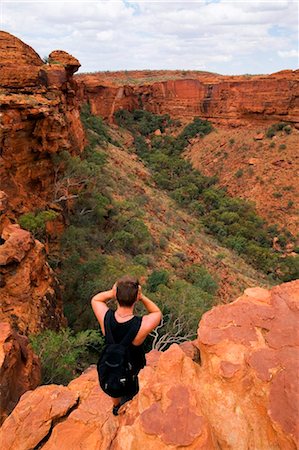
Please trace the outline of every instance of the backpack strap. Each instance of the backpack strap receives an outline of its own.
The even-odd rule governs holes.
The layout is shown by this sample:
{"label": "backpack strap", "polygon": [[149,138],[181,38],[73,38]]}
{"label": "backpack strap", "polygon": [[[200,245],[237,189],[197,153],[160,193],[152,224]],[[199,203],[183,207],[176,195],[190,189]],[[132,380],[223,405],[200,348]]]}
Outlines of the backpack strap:
{"label": "backpack strap", "polygon": [[109,309],[106,313],[104,319],[105,336],[105,340],[107,344],[115,344],[115,341],[112,334],[111,327],[111,317],[113,313],[113,311]]}
{"label": "backpack strap", "polygon": [[136,337],[141,326],[142,317],[137,317],[135,316],[131,323],[131,327],[129,331],[125,336],[120,343],[121,344],[124,346],[129,346],[135,338]]}
{"label": "backpack strap", "polygon": [[[137,317],[135,316],[131,323],[131,326],[129,331],[128,332],[121,341],[120,344],[126,347],[130,345],[135,338],[141,326],[142,319],[141,317]],[[106,344],[114,344],[116,343],[112,333],[111,326],[112,315],[114,314],[112,310],[109,309],[106,313],[104,319],[105,336]]]}

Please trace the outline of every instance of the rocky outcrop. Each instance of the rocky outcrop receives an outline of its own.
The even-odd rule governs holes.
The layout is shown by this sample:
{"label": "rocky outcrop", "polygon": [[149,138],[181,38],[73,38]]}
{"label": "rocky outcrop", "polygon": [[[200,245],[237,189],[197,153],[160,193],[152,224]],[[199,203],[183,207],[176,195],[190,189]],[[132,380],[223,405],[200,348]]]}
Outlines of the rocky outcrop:
{"label": "rocky outcrop", "polygon": [[270,291],[259,288],[251,288],[246,290],[243,296],[231,304],[214,308],[204,315],[198,330],[198,344],[201,353],[202,365],[200,381],[202,395],[201,399],[204,411],[222,448],[244,450],[249,448],[264,449],[295,449],[299,442],[298,418],[299,414],[299,336],[298,332],[299,310],[299,280],[275,287]]}
{"label": "rocky outcrop", "polygon": [[39,385],[41,377],[41,370],[39,360],[28,344],[28,339],[12,330],[11,326],[7,323],[0,323],[0,424],[4,420],[14,407],[23,393],[30,389],[34,389]]}
{"label": "rocky outcrop", "polygon": [[60,291],[57,281],[51,269],[46,261],[46,256],[44,245],[32,237],[31,233],[20,228],[19,225],[13,224],[5,226],[1,236],[0,255],[0,294],[1,300],[0,321],[9,322],[14,329],[24,334],[33,333],[37,333],[47,328],[56,329],[65,324],[62,308],[62,303]]}
{"label": "rocky outcrop", "polygon": [[98,385],[96,368],[92,367],[67,387],[44,386],[24,395],[13,412],[5,421],[0,431],[0,445],[7,450],[29,449],[35,447],[51,450],[64,450],[83,448],[102,450],[130,450],[142,448],[160,450],[177,448],[214,450],[219,449],[245,450],[250,449],[295,450],[298,442],[298,352],[299,340],[297,331],[299,315],[299,280],[267,290],[256,288],[246,290],[244,295],[231,304],[216,307],[204,315],[199,327],[197,345],[201,353],[201,361],[197,363],[181,348],[174,343],[165,353],[154,352],[148,355],[148,364],[140,374],[140,392],[132,401],[123,406],[118,417],[114,417],[111,412],[111,400],[103,394]]}
{"label": "rocky outcrop", "polygon": [[142,108],[158,114],[169,114],[171,117],[189,121],[196,115],[218,124],[227,124],[235,126],[273,122],[281,120],[299,124],[299,92],[298,71],[287,70],[266,76],[224,76],[208,73],[192,72],[184,74],[177,72],[152,72],[148,80],[139,72],[129,72],[126,79],[120,72],[107,74],[101,73],[81,75],[77,77],[80,88],[81,102],[89,101],[93,114],[98,114],[107,119],[112,120],[114,112],[120,109],[130,109]]}
{"label": "rocky outcrop", "polygon": [[0,175],[2,183],[1,188],[8,194],[12,211],[19,213],[42,207],[53,198],[54,169],[51,155],[63,150],[76,154],[83,150],[84,140],[84,133],[79,115],[78,102],[76,97],[77,85],[72,76],[81,64],[75,58],[62,51],[52,52],[48,64],[44,63],[33,49],[15,37],[5,32],[0,32],[0,98],[1,106],[0,139]]}

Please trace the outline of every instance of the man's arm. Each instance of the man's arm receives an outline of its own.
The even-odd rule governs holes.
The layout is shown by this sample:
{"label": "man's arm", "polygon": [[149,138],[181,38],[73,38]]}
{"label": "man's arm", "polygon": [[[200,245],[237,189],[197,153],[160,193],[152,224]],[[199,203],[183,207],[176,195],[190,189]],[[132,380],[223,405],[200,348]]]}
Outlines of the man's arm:
{"label": "man's arm", "polygon": [[92,308],[94,312],[101,327],[103,334],[105,334],[104,325],[104,317],[109,308],[107,307],[106,302],[111,299],[116,298],[116,287],[115,284],[111,290],[101,292],[97,294],[92,298],[91,303]]}
{"label": "man's arm", "polygon": [[136,345],[140,345],[145,339],[152,330],[157,327],[160,322],[162,318],[162,313],[159,307],[151,300],[142,293],[140,287],[139,297],[139,301],[141,301],[147,310],[148,314],[142,317],[142,324],[140,329],[136,337],[133,342]]}

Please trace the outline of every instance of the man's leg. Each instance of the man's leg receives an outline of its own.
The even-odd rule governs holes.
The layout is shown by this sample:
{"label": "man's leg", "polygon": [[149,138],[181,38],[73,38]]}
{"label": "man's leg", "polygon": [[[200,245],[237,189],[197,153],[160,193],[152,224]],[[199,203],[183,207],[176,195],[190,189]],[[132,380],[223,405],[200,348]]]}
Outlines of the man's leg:
{"label": "man's leg", "polygon": [[120,402],[120,398],[112,398],[113,406],[117,406]]}
{"label": "man's leg", "polygon": [[117,416],[118,415],[118,411],[121,405],[121,398],[112,398],[113,406],[112,411],[113,415]]}

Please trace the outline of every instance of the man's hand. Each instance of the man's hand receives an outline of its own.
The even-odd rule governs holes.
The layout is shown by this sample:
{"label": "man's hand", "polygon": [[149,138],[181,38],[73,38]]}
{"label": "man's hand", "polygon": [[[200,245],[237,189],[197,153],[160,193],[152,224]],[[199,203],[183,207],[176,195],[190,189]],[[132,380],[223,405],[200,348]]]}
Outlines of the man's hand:
{"label": "man's hand", "polygon": [[141,301],[142,297],[142,289],[140,284],[138,288],[137,301]]}
{"label": "man's hand", "polygon": [[116,284],[115,282],[112,288],[112,294],[114,299],[116,299],[117,286],[117,282]]}

